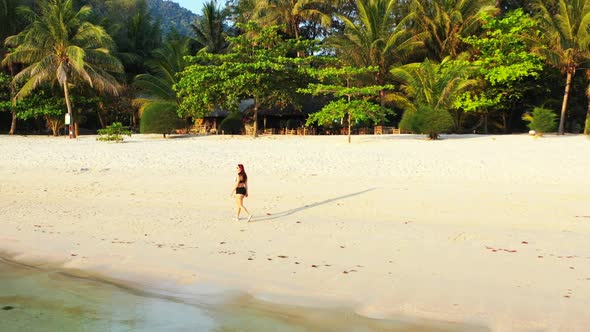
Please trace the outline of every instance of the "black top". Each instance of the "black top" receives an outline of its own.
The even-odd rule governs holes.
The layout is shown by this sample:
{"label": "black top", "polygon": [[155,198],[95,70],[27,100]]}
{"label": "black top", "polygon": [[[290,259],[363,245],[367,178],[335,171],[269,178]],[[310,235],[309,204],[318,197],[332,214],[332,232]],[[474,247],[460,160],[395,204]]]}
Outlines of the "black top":
{"label": "black top", "polygon": [[241,172],[237,175],[239,176],[239,182],[237,183],[245,183],[247,180],[247,176],[245,172]]}

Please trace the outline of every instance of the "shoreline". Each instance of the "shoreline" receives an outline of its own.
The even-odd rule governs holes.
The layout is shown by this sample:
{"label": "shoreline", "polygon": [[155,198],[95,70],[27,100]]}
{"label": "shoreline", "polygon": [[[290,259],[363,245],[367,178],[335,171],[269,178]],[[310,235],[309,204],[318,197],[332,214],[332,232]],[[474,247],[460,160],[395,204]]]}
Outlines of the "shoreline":
{"label": "shoreline", "polygon": [[[432,143],[411,134],[379,137],[356,136],[349,146],[342,137],[264,137],[259,139],[208,137],[165,140],[134,136],[132,144],[103,144],[85,136],[76,142],[46,138],[0,138],[0,150],[7,158],[0,166],[0,199],[7,204],[0,208],[0,218],[6,220],[0,240],[0,248],[27,254],[16,259],[48,259],[70,269],[126,274],[125,269],[133,276],[166,287],[198,285],[241,291],[260,299],[284,303],[350,307],[353,312],[369,318],[410,317],[483,326],[493,331],[526,331],[532,329],[582,331],[590,321],[583,313],[590,293],[590,250],[584,241],[590,233],[584,190],[590,183],[585,175],[590,164],[590,145],[585,137],[569,136],[535,140],[524,135],[454,138]],[[233,203],[228,197],[234,161],[244,163],[252,182],[252,195],[245,203],[255,216],[253,223],[231,223]]]}
{"label": "shoreline", "polygon": [[[264,317],[289,317],[288,321],[298,322],[294,326],[302,325],[311,328],[345,331],[361,327],[370,331],[418,331],[422,332],[431,331],[458,331],[485,332],[490,331],[485,327],[455,322],[437,321],[425,318],[401,317],[373,318],[360,315],[344,304],[311,303],[311,300],[305,301],[296,301],[275,296],[263,296],[241,292],[236,290],[231,291],[217,287],[216,291],[211,291],[210,285],[205,287],[199,284],[199,290],[186,293],[187,288],[178,284],[174,284],[174,289],[166,288],[158,288],[148,282],[137,279],[115,279],[103,274],[82,270],[65,268],[56,265],[46,266],[42,268],[35,266],[41,261],[31,265],[8,258],[5,253],[0,252],[0,264],[13,266],[19,269],[33,270],[37,273],[56,273],[66,279],[81,280],[111,286],[124,292],[140,297],[153,298],[165,301],[175,302],[204,309],[210,311],[246,310],[255,312]],[[15,303],[2,303],[2,305],[10,305]]]}

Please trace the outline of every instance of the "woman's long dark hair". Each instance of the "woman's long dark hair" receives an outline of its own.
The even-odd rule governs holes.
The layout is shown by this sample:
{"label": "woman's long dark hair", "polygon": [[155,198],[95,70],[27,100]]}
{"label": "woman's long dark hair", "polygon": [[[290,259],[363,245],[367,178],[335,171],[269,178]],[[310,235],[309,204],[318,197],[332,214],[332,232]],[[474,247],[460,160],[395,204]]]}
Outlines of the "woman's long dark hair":
{"label": "woman's long dark hair", "polygon": [[243,164],[238,164],[238,167],[240,171],[238,174],[239,178],[241,182],[246,182],[247,180],[247,175],[244,168]]}

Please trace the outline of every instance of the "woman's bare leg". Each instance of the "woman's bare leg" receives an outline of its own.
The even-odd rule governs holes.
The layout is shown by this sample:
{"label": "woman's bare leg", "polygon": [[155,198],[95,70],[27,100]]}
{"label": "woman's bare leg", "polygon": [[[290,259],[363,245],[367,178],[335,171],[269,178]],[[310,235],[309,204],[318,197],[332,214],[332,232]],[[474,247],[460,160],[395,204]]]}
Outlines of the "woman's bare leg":
{"label": "woman's bare leg", "polygon": [[249,212],[243,204],[243,201],[244,195],[237,195],[238,209],[238,217],[239,219],[239,214],[242,208],[249,216],[250,214]]}
{"label": "woman's bare leg", "polygon": [[244,195],[236,195],[236,199],[237,211],[236,220],[239,220],[240,213],[241,211],[243,196]]}

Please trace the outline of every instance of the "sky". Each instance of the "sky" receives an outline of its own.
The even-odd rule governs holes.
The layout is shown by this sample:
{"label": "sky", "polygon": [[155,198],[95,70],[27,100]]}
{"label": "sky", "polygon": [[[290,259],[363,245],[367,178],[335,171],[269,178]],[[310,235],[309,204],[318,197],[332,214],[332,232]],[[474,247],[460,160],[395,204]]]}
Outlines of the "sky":
{"label": "sky", "polygon": [[[206,0],[170,0],[177,3],[181,6],[191,11],[196,14],[200,14],[204,2],[208,1]],[[220,3],[220,1],[217,2]]]}

